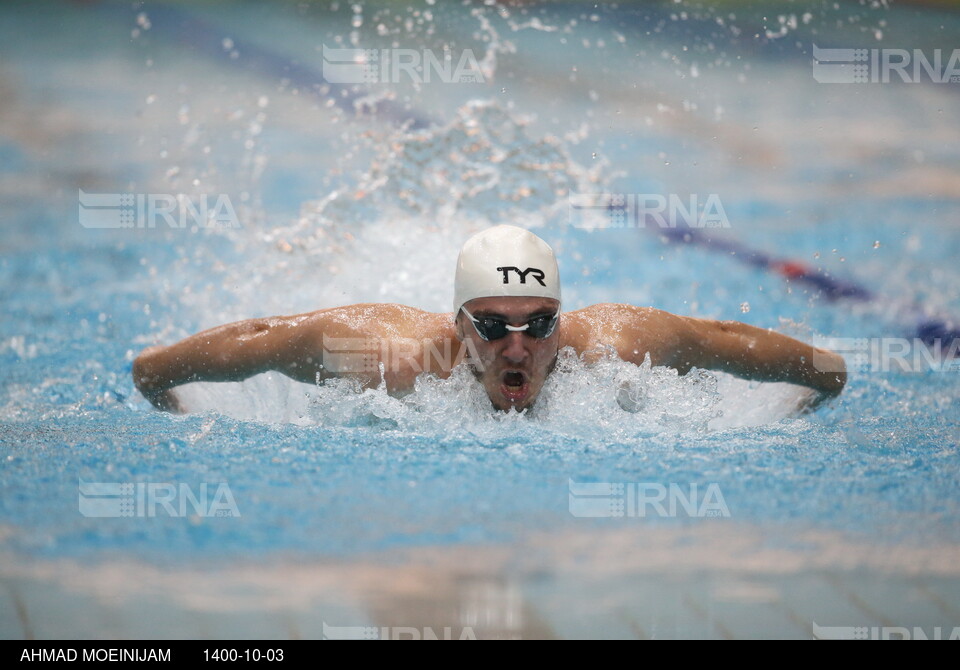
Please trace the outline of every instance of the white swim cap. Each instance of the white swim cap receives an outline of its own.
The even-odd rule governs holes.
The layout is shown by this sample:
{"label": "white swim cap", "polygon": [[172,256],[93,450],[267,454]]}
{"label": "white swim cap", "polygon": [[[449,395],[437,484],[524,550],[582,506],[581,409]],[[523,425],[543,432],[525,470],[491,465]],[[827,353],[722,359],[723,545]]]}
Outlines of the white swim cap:
{"label": "white swim cap", "polygon": [[559,301],[561,297],[558,266],[552,249],[546,242],[526,229],[509,225],[498,225],[474,235],[465,242],[458,257],[455,279],[454,319],[463,304],[475,298],[508,296],[553,298]]}

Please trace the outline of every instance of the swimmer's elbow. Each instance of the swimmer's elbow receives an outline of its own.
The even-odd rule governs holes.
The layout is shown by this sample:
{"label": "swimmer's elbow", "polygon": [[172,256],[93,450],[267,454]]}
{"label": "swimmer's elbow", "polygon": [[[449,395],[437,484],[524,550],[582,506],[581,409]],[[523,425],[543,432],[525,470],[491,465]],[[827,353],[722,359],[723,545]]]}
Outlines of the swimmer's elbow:
{"label": "swimmer's elbow", "polygon": [[846,365],[843,357],[835,353],[821,350],[823,354],[829,355],[831,362],[828,370],[823,376],[823,383],[820,390],[830,397],[836,397],[842,392],[846,385],[848,380]]}

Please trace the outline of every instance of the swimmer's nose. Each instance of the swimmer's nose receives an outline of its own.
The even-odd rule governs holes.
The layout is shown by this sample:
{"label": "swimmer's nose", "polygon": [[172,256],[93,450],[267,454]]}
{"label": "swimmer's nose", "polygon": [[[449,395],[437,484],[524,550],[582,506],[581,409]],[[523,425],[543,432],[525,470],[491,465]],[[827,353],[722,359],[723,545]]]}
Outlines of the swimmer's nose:
{"label": "swimmer's nose", "polygon": [[528,357],[529,353],[525,346],[524,333],[515,331],[509,332],[505,338],[506,342],[506,346],[503,350],[502,355],[509,361],[515,363],[521,363]]}

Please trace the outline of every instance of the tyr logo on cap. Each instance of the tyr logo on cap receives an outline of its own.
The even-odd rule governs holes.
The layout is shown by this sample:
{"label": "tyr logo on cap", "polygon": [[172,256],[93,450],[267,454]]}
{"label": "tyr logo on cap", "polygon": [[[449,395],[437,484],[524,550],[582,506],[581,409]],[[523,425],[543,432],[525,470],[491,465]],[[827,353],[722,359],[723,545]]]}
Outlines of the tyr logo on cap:
{"label": "tyr logo on cap", "polygon": [[526,284],[526,275],[532,273],[533,278],[537,280],[541,286],[547,286],[543,280],[546,274],[541,270],[536,268],[529,268],[521,271],[518,267],[510,266],[497,267],[497,270],[503,272],[503,284],[509,284],[509,272],[512,271],[516,273],[520,278],[520,284]]}

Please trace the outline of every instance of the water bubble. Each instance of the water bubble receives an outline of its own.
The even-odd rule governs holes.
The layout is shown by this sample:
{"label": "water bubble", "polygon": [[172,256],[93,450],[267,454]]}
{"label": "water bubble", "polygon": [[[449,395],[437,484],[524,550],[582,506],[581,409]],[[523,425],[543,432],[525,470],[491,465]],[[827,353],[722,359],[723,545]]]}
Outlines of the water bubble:
{"label": "water bubble", "polygon": [[221,45],[222,43],[222,48],[226,51],[231,51],[234,47],[234,43],[232,39],[227,37],[222,40]]}
{"label": "water bubble", "polygon": [[880,248],[881,244],[879,240],[878,240],[873,243],[873,248],[876,249]]}
{"label": "water bubble", "polygon": [[152,104],[156,101],[157,97],[155,94],[149,94],[146,98],[145,100],[146,104],[150,105]]}
{"label": "water bubble", "polygon": [[740,311],[743,313],[748,313],[750,310],[750,306],[749,302],[742,302],[740,305]]}
{"label": "water bubble", "polygon": [[142,12],[138,14],[136,19],[137,25],[144,30],[148,30],[152,27],[148,17],[146,13]]}

